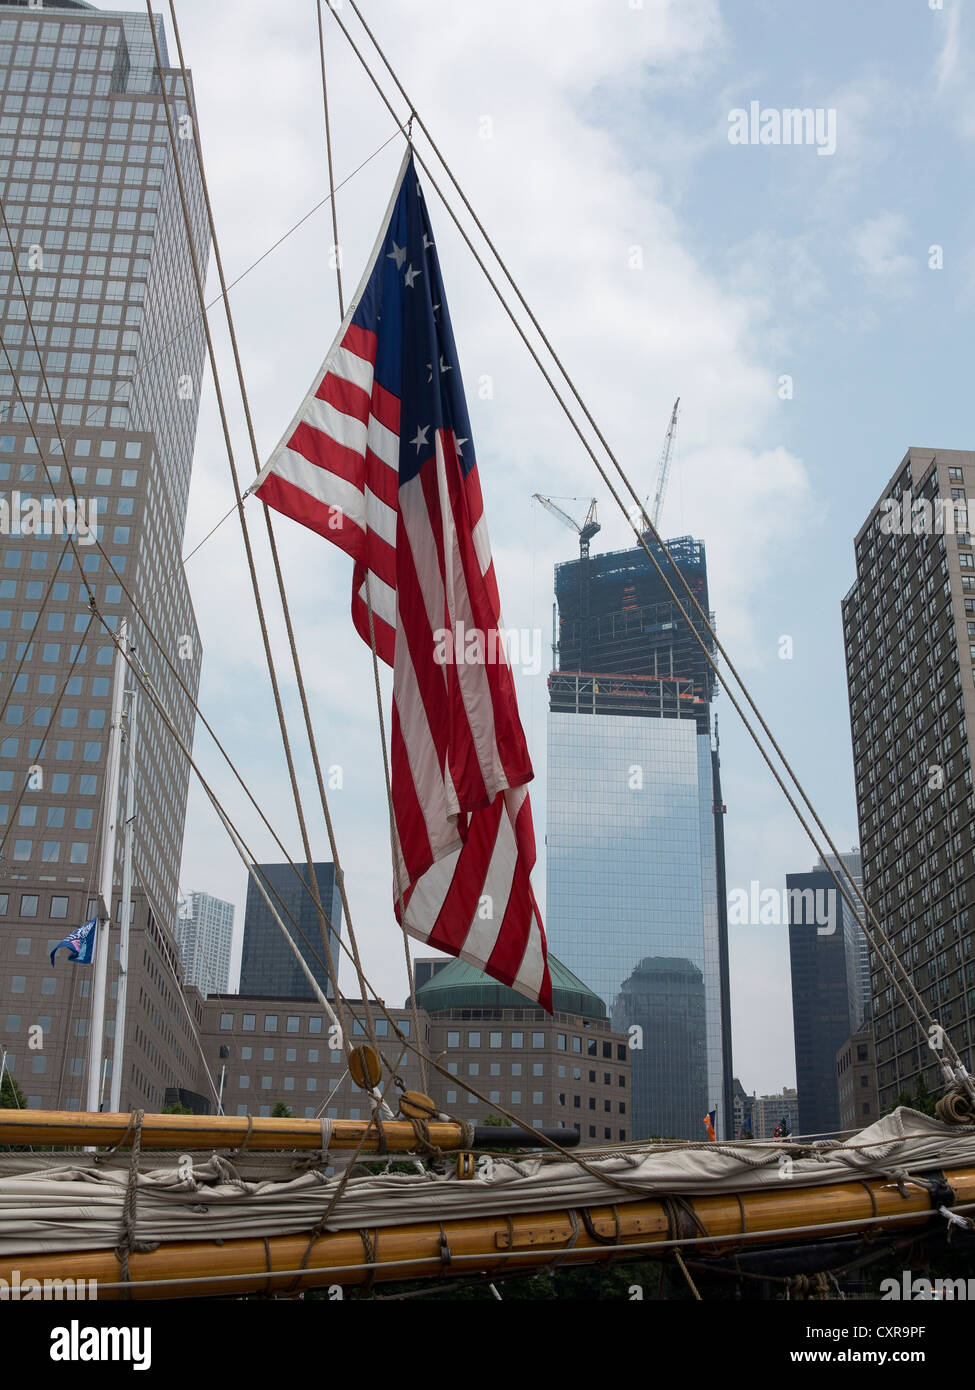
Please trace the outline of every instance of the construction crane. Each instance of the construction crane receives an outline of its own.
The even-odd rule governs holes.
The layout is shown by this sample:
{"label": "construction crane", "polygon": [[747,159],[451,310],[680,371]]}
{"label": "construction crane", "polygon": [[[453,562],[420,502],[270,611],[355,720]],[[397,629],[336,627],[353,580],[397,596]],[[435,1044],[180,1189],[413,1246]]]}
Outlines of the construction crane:
{"label": "construction crane", "polygon": [[[584,520],[581,525],[550,498],[534,493],[533,498],[555,517],[579,534],[580,550],[579,586],[579,671],[588,671],[589,644],[589,550],[591,538],[601,529],[596,516],[597,499],[592,497]],[[553,631],[553,666],[557,646]],[[578,498],[561,498],[560,500],[586,500]]]}
{"label": "construction crane", "polygon": [[669,425],[658,464],[656,488],[651,519],[653,529],[657,530],[669,479],[670,465],[676,429],[679,401],[679,397],[675,400]]}
{"label": "construction crane", "polygon": [[[585,519],[581,525],[571,516],[557,505],[553,499],[539,494],[534,494],[533,499],[539,501],[544,508],[570,528],[576,531],[580,540],[580,558],[588,558],[590,540],[601,528],[596,516],[597,499],[592,497]],[[578,498],[563,498],[562,500],[586,500]]]}

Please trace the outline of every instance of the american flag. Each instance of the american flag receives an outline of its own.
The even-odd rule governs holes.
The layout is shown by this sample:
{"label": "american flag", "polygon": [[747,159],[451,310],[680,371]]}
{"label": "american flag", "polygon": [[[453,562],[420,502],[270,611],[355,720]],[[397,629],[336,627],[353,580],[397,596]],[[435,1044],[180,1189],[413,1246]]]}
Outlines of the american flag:
{"label": "american flag", "polygon": [[504,644],[499,600],[461,374],[428,213],[408,149],[373,255],[329,354],[291,425],[252,488],[264,502],[343,548],[354,560],[352,617],[363,640],[370,643],[368,603],[371,599],[377,654],[393,668],[391,779],[395,825],[393,898],[396,915],[413,937],[473,964],[551,1011],[551,990],[544,930],[530,882],[536,849],[527,786],[533,775]]}

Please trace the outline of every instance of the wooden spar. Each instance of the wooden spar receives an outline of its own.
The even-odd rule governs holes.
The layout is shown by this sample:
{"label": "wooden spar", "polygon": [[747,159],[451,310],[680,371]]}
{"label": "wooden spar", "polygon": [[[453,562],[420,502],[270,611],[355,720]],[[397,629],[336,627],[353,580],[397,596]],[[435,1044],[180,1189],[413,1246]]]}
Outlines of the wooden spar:
{"label": "wooden spar", "polygon": [[[229,1241],[162,1244],[150,1253],[129,1255],[130,1281],[124,1293],[134,1299],[224,1296],[437,1277],[490,1274],[543,1267],[557,1257],[562,1264],[582,1264],[655,1258],[654,1246],[698,1232],[695,1217],[714,1243],[690,1248],[698,1254],[727,1254],[762,1243],[805,1243],[826,1237],[839,1223],[851,1223],[844,1232],[896,1230],[934,1217],[929,1192],[910,1185],[905,1197],[891,1180],[880,1178],[808,1187],[682,1198],[688,1221],[677,1231],[671,1229],[665,1198],[569,1211],[565,1209],[411,1224],[323,1234],[308,1251],[309,1234]],[[23,1290],[27,1279],[96,1280],[98,1299],[122,1298],[123,1289],[106,1287],[120,1281],[120,1262],[113,1249],[0,1257],[0,1277]],[[945,1172],[959,1204],[975,1202],[975,1167]],[[149,1284],[158,1280],[197,1280],[172,1284]],[[634,1245],[633,1253],[607,1248]],[[875,1218],[892,1218],[878,1226]]]}
{"label": "wooden spar", "polygon": [[[321,1150],[323,1139],[322,1123],[319,1119],[161,1114],[145,1114],[141,1127],[142,1149],[233,1148],[244,1147],[247,1151],[295,1150]],[[115,1113],[0,1110],[0,1145],[71,1146],[131,1147],[135,1129],[130,1113]],[[363,1151],[374,1152],[381,1144],[378,1130],[370,1121],[332,1120],[329,1149],[354,1151],[365,1134]],[[398,1152],[417,1151],[417,1133],[408,1121],[383,1120],[382,1133],[386,1149]],[[463,1147],[463,1130],[458,1123],[430,1121],[426,1133],[429,1143],[441,1149],[457,1150]]]}
{"label": "wooden spar", "polygon": [[[323,1125],[320,1119],[160,1114],[144,1114],[140,1139],[143,1149],[240,1148],[252,1151],[322,1150]],[[0,1110],[0,1145],[78,1147],[82,1145],[130,1148],[136,1131],[131,1114],[119,1113]],[[356,1150],[361,1145],[362,1151],[416,1152],[423,1147],[411,1122],[404,1120],[382,1120],[381,1133],[372,1121],[330,1120],[329,1150]],[[476,1147],[539,1147],[538,1134],[563,1149],[579,1143],[578,1129],[541,1129],[534,1132],[515,1127],[474,1128],[473,1140]],[[471,1146],[460,1123],[431,1120],[423,1132],[426,1141],[438,1149],[454,1151]]]}

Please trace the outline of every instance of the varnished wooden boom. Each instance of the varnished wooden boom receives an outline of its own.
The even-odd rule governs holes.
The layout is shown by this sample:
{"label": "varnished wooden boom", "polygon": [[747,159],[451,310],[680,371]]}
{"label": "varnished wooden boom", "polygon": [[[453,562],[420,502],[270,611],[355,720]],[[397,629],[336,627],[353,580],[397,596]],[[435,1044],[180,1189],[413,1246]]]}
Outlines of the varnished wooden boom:
{"label": "varnished wooden boom", "polygon": [[[323,1124],[317,1119],[254,1117],[145,1114],[141,1129],[141,1144],[144,1149],[231,1148],[243,1146],[254,1151],[321,1149]],[[136,1131],[128,1113],[112,1113],[0,1110],[0,1145],[130,1147]],[[333,1120],[328,1148],[354,1151],[365,1134],[363,1151],[375,1151],[381,1146],[377,1128],[366,1121]],[[410,1122],[389,1120],[382,1123],[382,1136],[388,1151],[416,1151],[417,1135]],[[427,1133],[429,1142],[440,1149],[455,1150],[462,1147],[463,1133],[459,1124],[431,1121]]]}
{"label": "varnished wooden boom", "polygon": [[[653,1258],[654,1249],[694,1228],[692,1220],[680,1233],[672,1228],[665,1204],[657,1199],[570,1211],[563,1209],[516,1215],[483,1217],[329,1233],[319,1237],[308,1252],[308,1235],[301,1234],[258,1240],[162,1244],[151,1253],[130,1255],[128,1292],[135,1300],[274,1292],[433,1277],[472,1275],[542,1267],[556,1258],[567,1265]],[[843,1222],[845,1233],[899,1229],[934,1217],[929,1193],[910,1186],[905,1197],[889,1179],[864,1180],[821,1186],[686,1198],[681,1206],[694,1214],[715,1244],[696,1247],[697,1254],[730,1253],[757,1243],[799,1243],[822,1239]],[[27,1279],[97,1280],[99,1299],[119,1299],[120,1263],[114,1249],[91,1252],[0,1257],[0,1277],[12,1285],[15,1273],[22,1290]],[[945,1173],[959,1205],[975,1202],[975,1169],[965,1168]],[[606,1248],[633,1245],[632,1253]],[[154,1285],[159,1280],[199,1281]],[[878,1228],[876,1218],[892,1218]]]}

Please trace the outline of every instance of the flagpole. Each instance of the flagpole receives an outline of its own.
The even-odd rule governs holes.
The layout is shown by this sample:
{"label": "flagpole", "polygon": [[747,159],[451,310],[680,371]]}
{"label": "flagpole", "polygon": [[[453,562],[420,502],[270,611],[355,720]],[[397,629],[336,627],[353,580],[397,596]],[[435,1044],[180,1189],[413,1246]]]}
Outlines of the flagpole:
{"label": "flagpole", "polygon": [[116,652],[110,729],[105,774],[101,844],[99,921],[94,948],[94,976],[91,1005],[86,1107],[90,1113],[100,1110],[106,991],[110,942],[110,925],[113,888],[121,751],[122,711],[126,665],[123,652],[127,644],[127,623],[124,618],[120,625]]}
{"label": "flagpole", "polygon": [[128,963],[132,898],[132,858],[135,816],[135,759],[138,701],[138,688],[134,684],[128,693],[127,748],[127,775],[124,832],[124,848],[120,920],[120,954],[111,1076],[110,1111],[115,1112],[121,1111],[121,1092],[127,997]]}

